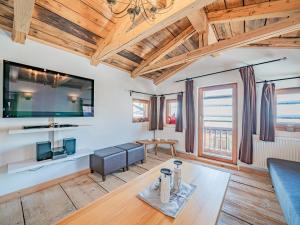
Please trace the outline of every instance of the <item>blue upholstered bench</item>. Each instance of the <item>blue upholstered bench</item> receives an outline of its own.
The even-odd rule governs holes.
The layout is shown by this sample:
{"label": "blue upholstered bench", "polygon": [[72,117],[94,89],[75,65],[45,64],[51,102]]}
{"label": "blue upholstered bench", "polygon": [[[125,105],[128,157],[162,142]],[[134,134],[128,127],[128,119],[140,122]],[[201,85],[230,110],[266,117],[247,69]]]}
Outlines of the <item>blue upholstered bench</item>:
{"label": "blue upholstered bench", "polygon": [[275,191],[277,197],[279,201],[284,214],[286,220],[289,225],[300,225],[300,162],[297,162],[279,159],[269,158],[267,161],[269,171]]}
{"label": "blue upholstered bench", "polygon": [[95,171],[101,174],[102,176],[103,181],[105,181],[106,175],[107,175],[121,169],[123,169],[124,172],[127,165],[126,155],[126,151],[123,150],[119,148],[113,147],[108,147],[110,148],[106,148],[98,150],[92,155],[90,155],[90,164],[91,172]]}
{"label": "blue upholstered bench", "polygon": [[141,161],[139,162],[143,163],[145,156],[144,150],[144,146],[140,144],[136,143],[128,143],[124,144],[116,146],[115,147],[123,150],[126,151],[127,161],[127,169],[129,169],[129,165],[131,165],[135,163]]}

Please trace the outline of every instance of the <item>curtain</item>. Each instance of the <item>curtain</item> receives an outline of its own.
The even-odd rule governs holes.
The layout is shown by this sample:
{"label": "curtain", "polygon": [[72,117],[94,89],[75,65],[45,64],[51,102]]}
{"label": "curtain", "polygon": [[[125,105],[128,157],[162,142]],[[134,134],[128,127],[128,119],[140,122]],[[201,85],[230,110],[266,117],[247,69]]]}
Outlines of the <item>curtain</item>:
{"label": "curtain", "polygon": [[150,101],[150,119],[149,130],[156,130],[157,128],[157,97],[155,96],[151,96]]}
{"label": "curtain", "polygon": [[260,140],[274,142],[275,140],[275,84],[273,83],[265,83],[263,87],[262,94],[261,103],[260,124]]}
{"label": "curtain", "polygon": [[160,102],[159,117],[159,121],[158,128],[159,130],[163,130],[164,122],[164,108],[165,98],[166,97],[162,96],[160,98]]}
{"label": "curtain", "polygon": [[256,85],[254,71],[253,66],[250,66],[239,69],[243,83],[244,89],[243,115],[242,122],[242,133],[241,142],[239,150],[239,159],[243,162],[248,164],[252,164],[253,160],[253,134],[256,134]]}
{"label": "curtain", "polygon": [[186,125],[185,140],[185,144],[186,152],[194,153],[194,148],[195,128],[195,110],[194,105],[193,86],[193,80],[187,80],[186,83]]}
{"label": "curtain", "polygon": [[176,124],[175,131],[178,132],[182,132],[183,130],[183,120],[182,111],[183,97],[183,93],[181,93],[177,95],[177,107]]}

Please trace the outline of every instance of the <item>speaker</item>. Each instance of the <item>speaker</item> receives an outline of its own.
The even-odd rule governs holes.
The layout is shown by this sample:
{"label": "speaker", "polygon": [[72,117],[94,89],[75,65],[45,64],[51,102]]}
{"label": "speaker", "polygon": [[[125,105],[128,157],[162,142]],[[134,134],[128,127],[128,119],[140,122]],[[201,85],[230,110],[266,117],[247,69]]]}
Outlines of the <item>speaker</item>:
{"label": "speaker", "polygon": [[36,143],[36,157],[37,161],[41,161],[43,160],[50,159],[52,158],[51,143],[50,141],[45,141],[47,142],[40,142]]}
{"label": "speaker", "polygon": [[74,138],[67,138],[63,139],[63,146],[68,156],[69,155],[75,154],[76,150],[76,139]]}

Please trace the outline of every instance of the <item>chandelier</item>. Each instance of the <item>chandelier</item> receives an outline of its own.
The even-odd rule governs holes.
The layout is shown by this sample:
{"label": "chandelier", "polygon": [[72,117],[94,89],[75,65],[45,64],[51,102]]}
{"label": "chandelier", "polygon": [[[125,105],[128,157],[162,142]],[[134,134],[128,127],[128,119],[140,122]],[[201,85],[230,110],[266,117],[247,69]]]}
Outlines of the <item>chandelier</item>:
{"label": "chandelier", "polygon": [[132,22],[134,24],[136,18],[140,15],[142,15],[146,21],[151,21],[155,20],[157,14],[163,14],[167,12],[170,10],[175,0],[173,0],[165,1],[169,3],[159,5],[159,4],[156,3],[160,0],[106,0],[108,4],[112,14],[115,18],[122,18],[128,15],[129,15]]}

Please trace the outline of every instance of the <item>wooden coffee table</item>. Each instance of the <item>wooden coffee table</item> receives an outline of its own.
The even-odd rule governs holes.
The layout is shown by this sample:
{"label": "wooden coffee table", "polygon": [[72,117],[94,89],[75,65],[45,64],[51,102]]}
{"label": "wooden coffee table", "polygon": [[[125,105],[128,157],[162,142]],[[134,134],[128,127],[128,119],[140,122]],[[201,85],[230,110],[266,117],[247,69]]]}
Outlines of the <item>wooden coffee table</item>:
{"label": "wooden coffee table", "polygon": [[192,225],[214,225],[217,223],[219,214],[231,174],[225,172],[216,170],[189,162],[183,161],[182,170],[182,177],[185,182],[195,184],[197,187],[183,209],[175,219],[169,217],[160,212],[141,200],[137,198],[137,194],[159,177],[161,167],[174,168],[173,159],[168,161],[139,176],[115,190],[98,199],[89,205],[77,211],[58,222],[57,225],[147,225],[167,225],[171,224]]}
{"label": "wooden coffee table", "polygon": [[176,156],[176,152],[175,145],[178,141],[177,140],[165,139],[147,139],[145,140],[140,140],[136,141],[137,143],[142,144],[144,145],[145,157],[146,160],[147,158],[147,146],[150,145],[155,145],[155,153],[157,156],[158,145],[162,144],[166,144],[170,145],[170,147],[171,153],[173,157]]}

